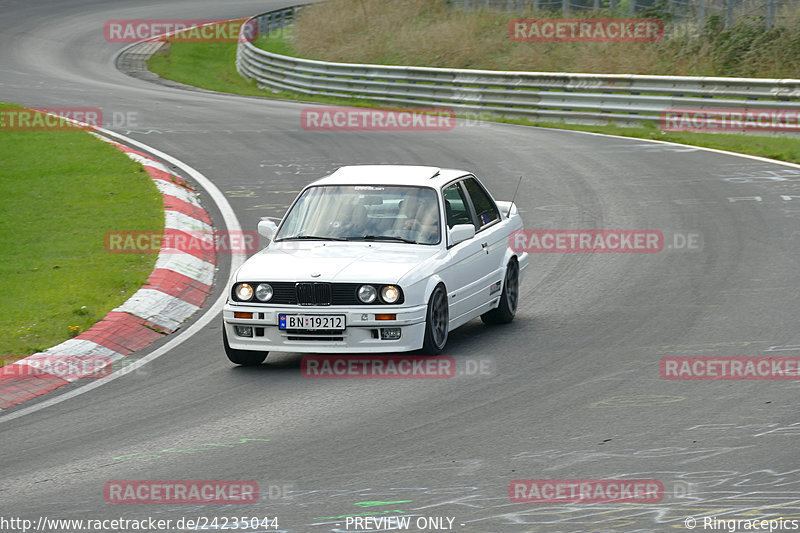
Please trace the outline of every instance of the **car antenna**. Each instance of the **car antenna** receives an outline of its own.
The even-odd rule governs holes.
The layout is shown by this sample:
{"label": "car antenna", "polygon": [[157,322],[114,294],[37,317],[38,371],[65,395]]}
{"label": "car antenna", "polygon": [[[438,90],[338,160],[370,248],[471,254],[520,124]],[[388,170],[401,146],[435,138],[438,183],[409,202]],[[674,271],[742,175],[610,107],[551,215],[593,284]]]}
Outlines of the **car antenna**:
{"label": "car antenna", "polygon": [[513,205],[521,183],[523,176],[521,175],[518,182],[516,189],[511,201],[508,212],[507,217],[508,218],[510,218]]}

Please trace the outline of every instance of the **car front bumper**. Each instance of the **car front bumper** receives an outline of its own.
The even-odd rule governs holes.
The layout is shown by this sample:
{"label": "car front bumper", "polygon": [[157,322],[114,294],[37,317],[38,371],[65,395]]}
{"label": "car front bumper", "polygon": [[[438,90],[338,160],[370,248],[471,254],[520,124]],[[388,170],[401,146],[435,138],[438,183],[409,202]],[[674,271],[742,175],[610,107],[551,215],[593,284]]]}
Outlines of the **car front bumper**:
{"label": "car front bumper", "polygon": [[[229,345],[233,349],[257,351],[270,351],[312,353],[382,353],[410,351],[420,349],[423,344],[427,306],[335,306],[313,306],[232,304],[228,301],[223,310],[223,321]],[[280,314],[323,315],[345,315],[345,327],[344,331],[329,331],[282,330],[278,328]],[[381,332],[385,329],[400,329],[400,339],[384,339]],[[250,327],[252,336],[239,335],[236,326]],[[377,320],[376,315],[396,315],[395,320]],[[251,313],[253,318],[235,318],[233,313]]]}

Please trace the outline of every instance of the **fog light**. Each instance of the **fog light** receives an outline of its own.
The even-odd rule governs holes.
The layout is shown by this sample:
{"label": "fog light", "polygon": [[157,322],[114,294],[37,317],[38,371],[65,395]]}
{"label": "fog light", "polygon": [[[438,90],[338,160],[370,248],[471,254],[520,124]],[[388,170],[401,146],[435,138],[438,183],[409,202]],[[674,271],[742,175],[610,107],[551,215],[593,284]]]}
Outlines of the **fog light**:
{"label": "fog light", "polygon": [[381,328],[380,332],[381,336],[381,340],[396,340],[401,338],[401,328]]}
{"label": "fog light", "polygon": [[253,337],[253,328],[250,326],[244,326],[236,325],[234,327],[236,335],[240,337]]}

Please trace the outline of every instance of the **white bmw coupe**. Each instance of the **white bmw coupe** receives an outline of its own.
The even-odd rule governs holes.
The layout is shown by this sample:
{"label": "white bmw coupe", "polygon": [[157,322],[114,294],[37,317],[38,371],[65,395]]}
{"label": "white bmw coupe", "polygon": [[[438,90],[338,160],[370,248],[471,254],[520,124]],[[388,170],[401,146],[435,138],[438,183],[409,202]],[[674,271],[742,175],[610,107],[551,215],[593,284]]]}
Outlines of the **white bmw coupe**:
{"label": "white bmw coupe", "polygon": [[421,350],[423,354],[437,355],[443,351],[450,331],[479,316],[487,323],[508,323],[514,318],[518,303],[520,278],[528,264],[528,254],[513,251],[509,237],[523,226],[521,218],[512,202],[496,202],[473,174],[459,170],[419,166],[367,165],[343,167],[303,188],[279,224],[263,219],[257,227],[260,234],[271,240],[268,246],[247,260],[234,274],[223,311],[223,346],[230,361],[242,365],[259,365],[270,351],[316,353],[370,353]]}

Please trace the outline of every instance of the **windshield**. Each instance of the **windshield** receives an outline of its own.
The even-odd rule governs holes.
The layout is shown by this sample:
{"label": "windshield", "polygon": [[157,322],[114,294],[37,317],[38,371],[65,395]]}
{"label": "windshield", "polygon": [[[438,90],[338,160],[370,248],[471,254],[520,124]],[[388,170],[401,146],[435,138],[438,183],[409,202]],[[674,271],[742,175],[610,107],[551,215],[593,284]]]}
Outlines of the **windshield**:
{"label": "windshield", "polygon": [[378,240],[404,242],[419,244],[436,244],[440,242],[439,210],[435,190],[425,187],[399,186],[365,186],[339,185],[313,187],[306,190],[289,211],[276,237],[276,241],[296,239],[343,240]]}

